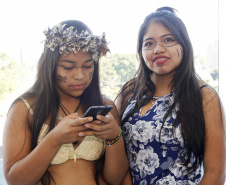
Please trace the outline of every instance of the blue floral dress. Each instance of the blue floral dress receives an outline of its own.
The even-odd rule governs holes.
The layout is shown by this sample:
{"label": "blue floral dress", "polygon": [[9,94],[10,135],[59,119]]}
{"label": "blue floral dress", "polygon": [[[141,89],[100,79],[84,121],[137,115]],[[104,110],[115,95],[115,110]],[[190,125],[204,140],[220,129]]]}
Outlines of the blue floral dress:
{"label": "blue floral dress", "polygon": [[[184,159],[188,158],[180,130],[181,124],[177,123],[173,129],[173,123],[176,117],[176,111],[178,107],[175,108],[170,116],[166,120],[163,128],[161,132],[161,141],[162,145],[160,147],[159,136],[163,118],[169,107],[173,104],[174,98],[174,93],[171,93],[162,97],[158,98],[154,105],[142,116],[140,116],[141,109],[131,117],[128,118],[122,128],[125,145],[130,165],[130,169],[132,180],[134,185],[148,185],[152,184],[157,185],[195,185],[200,183],[201,177],[201,168],[199,165],[196,171],[190,174],[186,173],[186,167],[183,165]],[[131,100],[123,115],[123,120],[133,108],[135,106],[136,100]]]}

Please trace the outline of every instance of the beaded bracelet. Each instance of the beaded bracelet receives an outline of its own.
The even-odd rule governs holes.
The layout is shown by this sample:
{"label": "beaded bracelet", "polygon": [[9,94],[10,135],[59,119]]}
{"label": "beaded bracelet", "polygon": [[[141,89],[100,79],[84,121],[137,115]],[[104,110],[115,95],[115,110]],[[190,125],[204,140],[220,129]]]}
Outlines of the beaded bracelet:
{"label": "beaded bracelet", "polygon": [[122,131],[120,128],[120,132],[119,135],[115,138],[111,140],[105,140],[105,144],[108,146],[110,146],[118,142],[120,139],[122,135]]}

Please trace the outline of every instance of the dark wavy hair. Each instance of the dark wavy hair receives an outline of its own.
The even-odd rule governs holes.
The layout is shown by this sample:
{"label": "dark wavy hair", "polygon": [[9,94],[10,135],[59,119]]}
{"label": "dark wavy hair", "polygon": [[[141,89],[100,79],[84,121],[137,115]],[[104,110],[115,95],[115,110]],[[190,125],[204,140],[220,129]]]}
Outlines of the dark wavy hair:
{"label": "dark wavy hair", "polygon": [[[132,94],[132,98],[137,99],[137,102],[134,108],[126,117],[122,122],[122,126],[128,118],[138,111],[138,109],[148,103],[152,99],[156,89],[155,85],[149,76],[152,72],[146,65],[142,55],[142,50],[143,38],[148,26],[153,22],[160,23],[167,28],[182,47],[183,49],[183,57],[181,63],[176,69],[172,80],[170,83],[172,90],[175,94],[174,102],[165,115],[163,119],[162,128],[166,119],[171,113],[175,106],[179,104],[179,109],[177,112],[177,116],[174,125],[178,122],[182,123],[181,130],[185,146],[187,150],[188,158],[185,163],[187,170],[189,173],[196,170],[198,164],[200,164],[203,160],[205,140],[205,127],[202,103],[202,96],[200,91],[199,80],[201,80],[195,73],[194,65],[193,48],[186,28],[183,22],[175,13],[176,10],[170,7],[161,7],[146,17],[140,28],[137,43],[137,54],[140,64],[134,78],[127,82],[122,88],[119,93],[122,97],[124,99]],[[129,101],[123,101],[121,107],[120,118],[122,118],[123,113],[128,105]],[[149,95],[145,101],[141,101],[144,95]],[[191,157],[195,158],[194,162],[190,161]],[[191,167],[187,164],[192,163]]]}
{"label": "dark wavy hair", "polygon": [[[39,134],[44,122],[50,117],[49,129],[48,132],[50,132],[55,126],[57,120],[59,104],[60,104],[59,96],[57,90],[56,76],[56,72],[57,62],[60,55],[59,50],[59,46],[53,51],[46,49],[42,54],[39,61],[38,65],[36,81],[30,89],[21,96],[25,98],[30,98],[34,99],[34,103],[31,106],[34,112],[32,123],[29,123],[31,132],[31,151],[37,146],[38,138]],[[94,71],[93,78],[91,83],[80,97],[80,106],[85,113],[89,106],[98,105],[103,105],[103,101],[102,96],[100,91],[99,80],[99,62],[94,62]],[[89,27],[80,21],[74,20],[69,20],[59,23],[62,24],[66,24],[65,29],[72,26],[76,30],[79,35],[83,30],[87,30],[92,33]],[[54,180],[51,175],[51,173],[47,170],[43,176],[41,180],[43,185],[50,185],[51,178],[54,182]],[[98,185],[98,177],[100,173],[104,157],[103,157],[97,161],[95,177]]]}

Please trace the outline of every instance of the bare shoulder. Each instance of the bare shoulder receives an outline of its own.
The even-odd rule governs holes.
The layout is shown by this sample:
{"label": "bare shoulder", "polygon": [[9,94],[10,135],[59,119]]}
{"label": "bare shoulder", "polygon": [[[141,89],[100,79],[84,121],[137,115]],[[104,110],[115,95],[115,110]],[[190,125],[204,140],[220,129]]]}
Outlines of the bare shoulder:
{"label": "bare shoulder", "polygon": [[[12,141],[13,140],[16,138],[17,138],[14,143],[19,142],[20,138],[24,138],[23,134],[24,135],[29,135],[30,130],[30,126],[29,124],[31,121],[32,117],[28,110],[28,108],[22,100],[23,99],[18,98],[11,106],[8,112],[8,115],[7,115],[5,124],[3,137],[4,139],[5,137],[7,144],[9,140]],[[29,100],[27,101],[28,105],[32,103],[32,100]]]}
{"label": "bare shoulder", "polygon": [[107,105],[113,105],[114,106],[115,105],[113,101],[114,100],[111,100],[108,96],[104,95],[103,98],[104,104]]}
{"label": "bare shoulder", "polygon": [[203,87],[201,90],[201,92],[203,100],[203,105],[204,107],[208,105],[209,104],[219,104],[220,106],[220,102],[218,94],[213,88],[207,85],[208,86]]}
{"label": "bare shoulder", "polygon": [[[27,118],[31,120],[31,114],[29,112],[29,107],[33,104],[33,100],[31,99],[21,100],[23,99],[18,98],[12,105],[9,110],[6,121],[10,123],[8,124],[12,124],[16,123],[17,124],[13,126],[19,126],[20,121],[22,121],[22,123],[26,122]],[[31,111],[32,113],[32,108]]]}
{"label": "bare shoulder", "polygon": [[[221,107],[220,99],[218,93],[211,87],[207,85],[201,89],[203,104],[203,110],[205,125],[205,140],[204,163],[204,178],[202,178],[208,180],[206,179],[213,177],[217,180],[223,179],[225,161],[225,135],[224,131],[223,114]],[[211,183],[214,184],[218,184],[216,183]],[[207,174],[211,174],[210,176]]]}
{"label": "bare shoulder", "polygon": [[113,107],[112,111],[117,111],[116,108],[115,103],[108,97],[107,96],[103,96],[104,104],[107,105],[112,105]]}
{"label": "bare shoulder", "polygon": [[201,90],[203,102],[203,110],[205,122],[206,129],[211,131],[212,134],[214,129],[216,132],[217,130],[217,128],[222,131],[224,127],[223,118],[223,112],[219,96],[217,92],[211,87],[209,86],[207,86],[201,89]]}
{"label": "bare shoulder", "polygon": [[13,164],[20,159],[27,155],[30,151],[30,140],[31,136],[29,124],[29,120],[27,119],[31,119],[31,115],[29,118],[28,109],[24,103],[21,99],[17,99],[12,105],[9,110],[6,120],[3,135],[3,157],[5,162],[4,163],[4,168],[7,172]]}

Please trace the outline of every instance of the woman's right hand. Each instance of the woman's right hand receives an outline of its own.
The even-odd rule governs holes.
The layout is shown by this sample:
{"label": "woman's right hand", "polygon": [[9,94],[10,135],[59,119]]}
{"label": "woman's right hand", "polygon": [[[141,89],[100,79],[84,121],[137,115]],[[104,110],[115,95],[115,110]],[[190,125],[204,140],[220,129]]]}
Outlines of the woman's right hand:
{"label": "woman's right hand", "polygon": [[[28,110],[23,101],[18,101],[12,105],[9,111],[6,121],[4,129],[3,142],[4,173],[7,184],[11,185],[22,184],[24,185],[37,184],[45,173],[54,157],[58,151],[62,144],[71,143],[79,140],[78,132],[86,129],[83,125],[88,122],[92,121],[92,117],[83,118],[79,118],[77,113],[69,115],[62,120],[56,125],[54,129],[49,132],[33,150],[31,147],[32,143],[32,135],[30,127],[27,116]],[[32,120],[32,116],[30,114],[28,119]]]}
{"label": "woman's right hand", "polygon": [[92,121],[94,119],[91,117],[87,117],[83,118],[79,117],[78,113],[73,113],[63,118],[49,134],[52,133],[54,138],[55,136],[55,141],[60,145],[69,143],[73,143],[77,141],[82,137],[77,134],[82,131],[87,130],[87,128],[83,125],[85,124]]}

